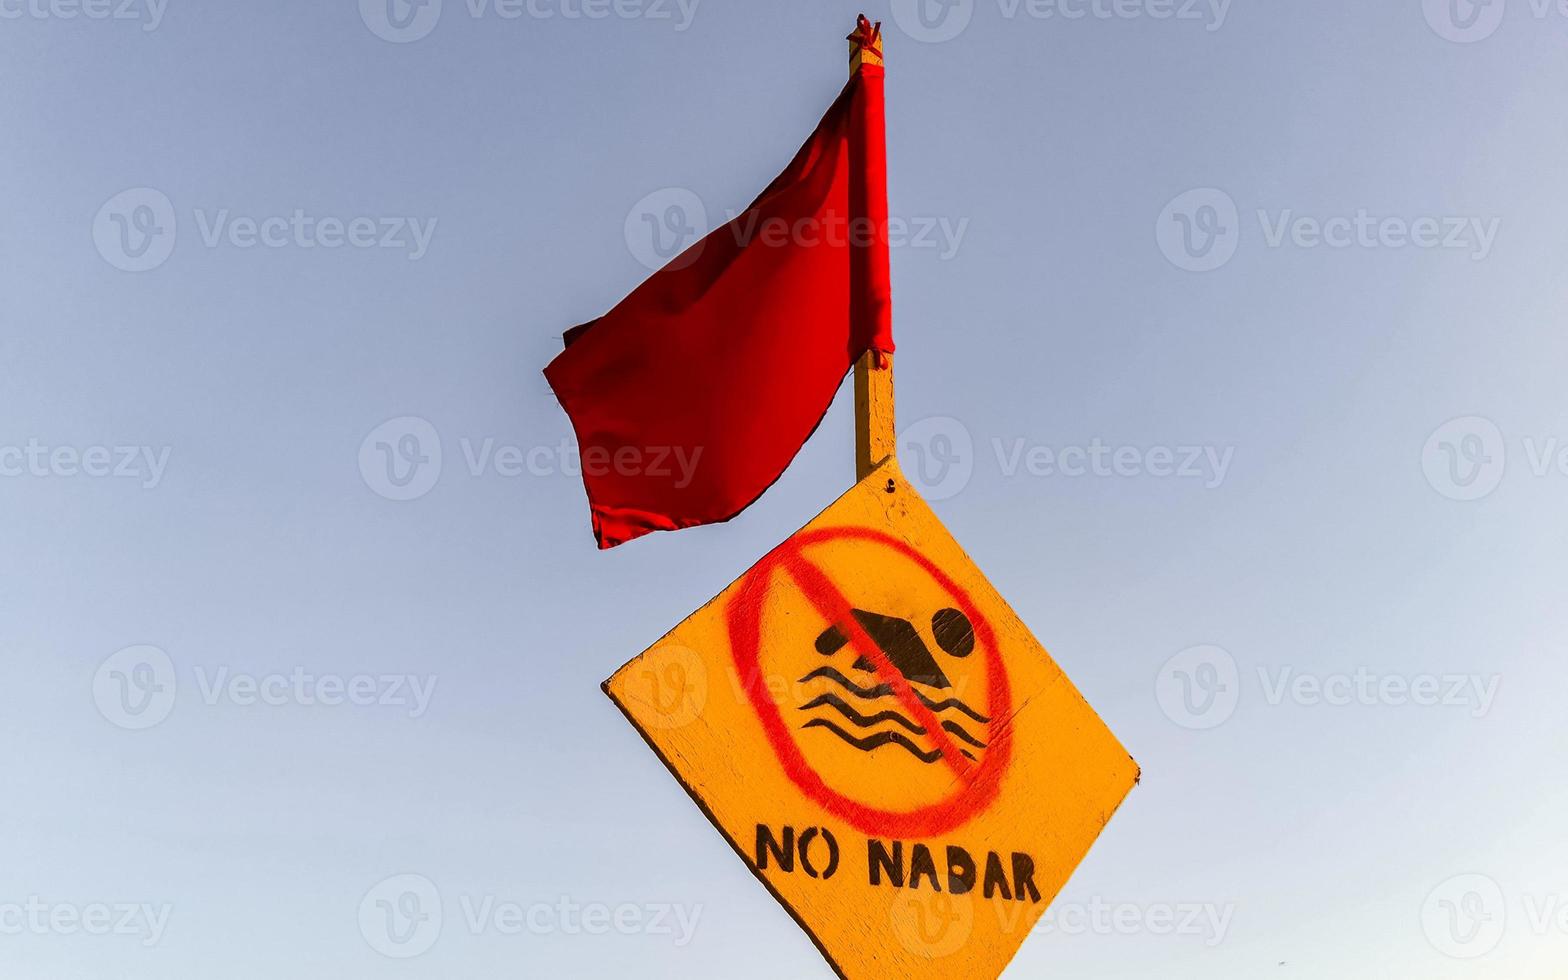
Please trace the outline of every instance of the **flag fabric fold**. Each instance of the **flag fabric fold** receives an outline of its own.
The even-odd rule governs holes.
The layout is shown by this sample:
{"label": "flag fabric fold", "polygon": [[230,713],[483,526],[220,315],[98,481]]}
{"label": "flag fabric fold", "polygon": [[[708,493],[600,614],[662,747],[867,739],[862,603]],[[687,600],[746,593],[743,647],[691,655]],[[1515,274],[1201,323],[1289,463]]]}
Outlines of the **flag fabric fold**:
{"label": "flag fabric fold", "polygon": [[[567,332],[565,349],[544,372],[574,427],[598,547],[609,548],[649,533],[724,521],[744,510],[778,479],[820,422],[844,376],[866,350],[892,354],[882,66],[879,49],[853,76],[791,163],[746,210],[687,249],[602,317]],[[878,32],[862,21],[860,45],[879,44]]]}

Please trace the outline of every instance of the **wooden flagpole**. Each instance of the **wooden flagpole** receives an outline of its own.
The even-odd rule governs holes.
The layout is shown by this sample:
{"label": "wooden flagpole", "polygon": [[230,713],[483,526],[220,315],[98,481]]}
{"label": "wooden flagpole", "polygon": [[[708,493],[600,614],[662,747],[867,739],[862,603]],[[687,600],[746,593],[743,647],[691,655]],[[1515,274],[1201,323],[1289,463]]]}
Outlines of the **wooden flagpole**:
{"label": "wooden flagpole", "polygon": [[[863,480],[882,461],[896,454],[896,444],[892,355],[869,350],[860,357],[854,368],[856,447],[856,480]],[[884,55],[851,40],[850,74],[852,78],[864,65],[883,66]]]}

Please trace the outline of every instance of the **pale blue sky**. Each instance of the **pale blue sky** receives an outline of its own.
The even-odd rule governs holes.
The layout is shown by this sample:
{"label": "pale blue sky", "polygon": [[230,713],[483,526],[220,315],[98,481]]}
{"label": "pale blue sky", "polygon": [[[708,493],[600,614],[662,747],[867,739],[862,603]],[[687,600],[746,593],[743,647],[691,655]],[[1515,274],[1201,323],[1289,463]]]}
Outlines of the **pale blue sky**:
{"label": "pale blue sky", "polygon": [[[735,522],[594,551],[582,489],[555,452],[571,430],[540,375],[566,327],[602,313],[647,274],[641,216],[700,201],[711,224],[747,202],[781,169],[841,85],[854,5],[582,0],[291,3],[0,0],[0,529],[0,726],[9,744],[0,821],[0,974],[39,980],[96,978],[817,977],[827,968],[599,691],[597,684],[832,500],[852,479],[851,421],[844,397],[777,487]],[[1565,15],[1526,0],[1292,4],[973,0],[867,11],[887,22],[891,208],[918,233],[892,253],[905,467],[940,451],[956,468],[927,471],[937,511],[1143,766],[1144,777],[1007,976],[1548,978],[1568,957],[1563,720],[1567,474],[1547,455],[1567,441]],[[443,930],[418,958],[377,933],[378,900],[419,893],[405,874],[438,889]],[[574,928],[561,898],[637,918],[604,936]],[[1100,903],[1131,906],[1129,934],[1094,924]],[[510,902],[534,917],[513,936],[489,913]],[[427,462],[413,479],[384,465],[407,449]],[[99,906],[127,929],[71,927]],[[1162,935],[1160,914],[1189,911],[1195,928]],[[1441,704],[1405,703],[1430,681]]]}

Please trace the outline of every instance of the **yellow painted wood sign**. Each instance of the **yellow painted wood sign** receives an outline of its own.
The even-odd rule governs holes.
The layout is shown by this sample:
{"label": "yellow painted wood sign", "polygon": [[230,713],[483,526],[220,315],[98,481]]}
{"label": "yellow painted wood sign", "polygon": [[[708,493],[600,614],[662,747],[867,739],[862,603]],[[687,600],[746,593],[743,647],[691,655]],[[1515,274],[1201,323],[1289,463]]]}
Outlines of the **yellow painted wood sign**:
{"label": "yellow painted wood sign", "polygon": [[998,977],[1138,778],[1136,763],[906,481],[891,457],[731,586],[605,682],[607,691],[754,872],[808,932],[840,976],[849,979]]}

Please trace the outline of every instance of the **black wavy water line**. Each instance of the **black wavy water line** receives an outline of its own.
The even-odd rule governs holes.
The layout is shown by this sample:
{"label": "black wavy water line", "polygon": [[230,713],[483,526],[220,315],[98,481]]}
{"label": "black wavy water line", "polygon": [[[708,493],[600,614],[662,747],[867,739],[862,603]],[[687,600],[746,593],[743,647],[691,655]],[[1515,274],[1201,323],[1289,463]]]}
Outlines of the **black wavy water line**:
{"label": "black wavy water line", "polygon": [[942,721],[942,728],[963,741],[977,748],[983,749],[987,747],[987,743],[981,741],[957,724],[950,721]]}
{"label": "black wavy water line", "polygon": [[[894,693],[891,684],[885,683],[867,688],[861,688],[832,666],[823,666],[812,671],[800,679],[797,683],[804,683],[821,678],[833,680],[860,698],[868,700],[889,696]],[[934,711],[941,711],[951,708],[961,712],[979,723],[985,724],[990,722],[990,718],[976,711],[961,701],[955,698],[939,701],[929,699],[917,689],[912,688],[917,698],[928,708]]]}
{"label": "black wavy water line", "polygon": [[908,738],[896,731],[881,731],[863,738],[857,738],[830,721],[818,718],[810,720],[802,726],[803,730],[815,727],[824,728],[856,748],[869,752],[884,745],[895,744],[905,749],[925,764],[931,764],[941,758],[941,751],[934,749],[924,753]]}
{"label": "black wavy water line", "polygon": [[885,721],[893,721],[917,735],[927,734],[925,729],[896,711],[889,710],[870,716],[860,714],[835,694],[824,693],[801,707],[802,711],[824,706],[832,706],[857,727],[866,728]]}
{"label": "black wavy water line", "polygon": [[[862,715],[836,695],[829,692],[821,695],[801,707],[803,711],[825,706],[832,707],[857,727],[868,728],[880,723],[890,721],[899,724],[915,735],[926,735],[926,729],[895,711],[884,711],[870,716]],[[957,723],[950,721],[942,721],[942,728],[972,746],[983,749],[987,747],[987,743],[981,741]]]}

